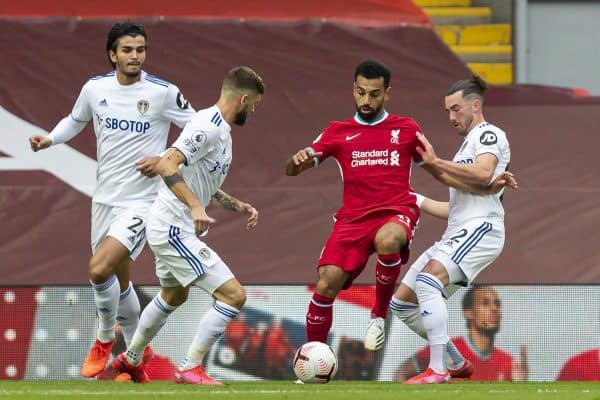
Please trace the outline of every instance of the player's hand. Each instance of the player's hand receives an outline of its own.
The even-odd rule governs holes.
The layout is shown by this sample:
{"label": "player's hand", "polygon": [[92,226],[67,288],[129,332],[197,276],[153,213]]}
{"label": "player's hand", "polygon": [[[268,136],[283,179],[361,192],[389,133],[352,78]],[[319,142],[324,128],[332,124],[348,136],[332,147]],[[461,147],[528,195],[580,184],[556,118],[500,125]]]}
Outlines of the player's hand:
{"label": "player's hand", "polygon": [[29,143],[32,150],[32,151],[36,152],[40,150],[45,149],[51,146],[52,145],[52,141],[49,137],[45,136],[34,135],[29,138]]}
{"label": "player's hand", "polygon": [[525,345],[521,345],[520,350],[520,360],[514,360],[512,368],[512,381],[527,381],[529,372],[528,365],[527,347]]}
{"label": "player's hand", "polygon": [[416,132],[417,139],[420,141],[421,145],[416,147],[416,151],[418,152],[422,159],[425,164],[434,164],[437,159],[437,156],[432,145],[421,132]]}
{"label": "player's hand", "polygon": [[141,160],[136,162],[136,170],[140,172],[143,175],[150,178],[157,176],[156,166],[162,157],[156,156],[152,156],[150,157],[146,157]]}
{"label": "player's hand", "polygon": [[253,228],[257,225],[258,219],[258,211],[251,205],[247,203],[242,203],[241,213],[247,216],[248,216],[247,225],[247,229]]}
{"label": "player's hand", "polygon": [[514,189],[518,189],[518,184],[512,173],[507,171],[505,171],[494,179],[490,185],[490,189],[491,193],[497,193],[504,188],[507,187]]}
{"label": "player's hand", "polygon": [[216,220],[212,218],[207,215],[205,209],[201,206],[191,207],[190,211],[194,225],[195,233],[198,236],[203,236],[208,229],[210,223],[216,222]]}

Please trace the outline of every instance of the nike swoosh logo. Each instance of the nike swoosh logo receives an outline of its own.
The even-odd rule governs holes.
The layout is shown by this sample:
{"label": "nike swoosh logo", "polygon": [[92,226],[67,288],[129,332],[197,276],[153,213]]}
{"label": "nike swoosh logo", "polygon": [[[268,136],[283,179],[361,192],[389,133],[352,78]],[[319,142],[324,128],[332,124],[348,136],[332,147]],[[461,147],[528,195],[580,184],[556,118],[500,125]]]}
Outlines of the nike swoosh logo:
{"label": "nike swoosh logo", "polygon": [[313,322],[309,320],[305,321],[309,324],[314,325],[321,325],[325,323],[323,322]]}
{"label": "nike swoosh logo", "polygon": [[361,135],[361,133],[359,133],[354,135],[348,136],[345,137],[346,141],[350,141],[357,137]]}

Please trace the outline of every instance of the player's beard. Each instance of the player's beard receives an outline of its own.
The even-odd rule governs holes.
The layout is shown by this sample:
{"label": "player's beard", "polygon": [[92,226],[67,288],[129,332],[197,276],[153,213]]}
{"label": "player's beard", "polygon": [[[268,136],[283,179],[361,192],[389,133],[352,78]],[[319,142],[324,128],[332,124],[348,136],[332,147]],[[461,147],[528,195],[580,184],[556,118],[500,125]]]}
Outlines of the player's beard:
{"label": "player's beard", "polygon": [[234,123],[235,124],[241,126],[242,126],[245,124],[248,114],[248,112],[245,108],[235,114]]}
{"label": "player's beard", "polygon": [[383,105],[382,105],[375,109],[371,108],[371,109],[372,110],[367,113],[365,113],[362,111],[360,106],[356,105],[356,110],[362,120],[369,122],[373,121],[380,113],[382,109]]}
{"label": "player's beard", "polygon": [[497,326],[489,327],[481,327],[480,330],[485,336],[493,338],[499,331],[499,325],[495,325]]}
{"label": "player's beard", "polygon": [[128,72],[126,71],[122,73],[129,78],[135,78],[139,77],[141,73],[141,68],[140,70],[133,72]]}

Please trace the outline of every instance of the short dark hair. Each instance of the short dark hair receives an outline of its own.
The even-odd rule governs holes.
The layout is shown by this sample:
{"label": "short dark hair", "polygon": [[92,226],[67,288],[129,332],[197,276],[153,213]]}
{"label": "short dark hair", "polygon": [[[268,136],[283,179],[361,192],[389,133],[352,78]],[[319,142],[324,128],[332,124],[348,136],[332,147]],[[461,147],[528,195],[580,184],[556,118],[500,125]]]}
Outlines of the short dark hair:
{"label": "short dark hair", "polygon": [[264,92],[264,80],[252,68],[245,66],[237,66],[229,71],[223,82],[223,88],[230,90],[243,90],[252,91],[262,95]]}
{"label": "short dark hair", "polygon": [[358,64],[355,70],[354,78],[355,82],[359,75],[364,77],[368,79],[376,79],[382,77],[384,81],[384,87],[387,89],[389,86],[391,75],[389,68],[382,63],[372,59],[368,59]]}
{"label": "short dark hair", "polygon": [[128,20],[127,21],[116,23],[111,29],[108,34],[106,46],[107,55],[108,55],[109,61],[113,68],[117,65],[112,62],[108,54],[111,50],[116,53],[118,39],[122,37],[127,35],[133,37],[140,35],[147,41],[147,36],[144,28],[141,24]]}
{"label": "short dark hair", "polygon": [[485,289],[490,288],[493,290],[492,286],[484,284],[474,284],[470,286],[462,299],[462,309],[463,311],[471,309],[474,307],[474,302],[475,292]]}
{"label": "short dark hair", "polygon": [[481,77],[477,75],[473,75],[470,79],[464,80],[460,80],[451,84],[446,93],[446,97],[463,90],[463,98],[474,94],[478,96],[482,99],[487,88],[487,84]]}

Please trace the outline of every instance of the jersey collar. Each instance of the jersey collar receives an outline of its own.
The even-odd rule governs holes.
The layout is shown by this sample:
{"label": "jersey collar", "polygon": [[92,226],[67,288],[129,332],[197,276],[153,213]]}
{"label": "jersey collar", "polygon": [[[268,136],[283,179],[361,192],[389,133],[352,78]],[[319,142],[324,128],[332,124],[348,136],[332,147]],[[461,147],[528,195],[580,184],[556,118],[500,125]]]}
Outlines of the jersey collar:
{"label": "jersey collar", "polygon": [[360,117],[360,115],[357,111],[354,116],[354,120],[358,123],[362,125],[369,125],[371,126],[376,125],[381,122],[387,118],[389,114],[386,110],[384,110],[380,117],[375,120],[368,122],[364,120]]}

